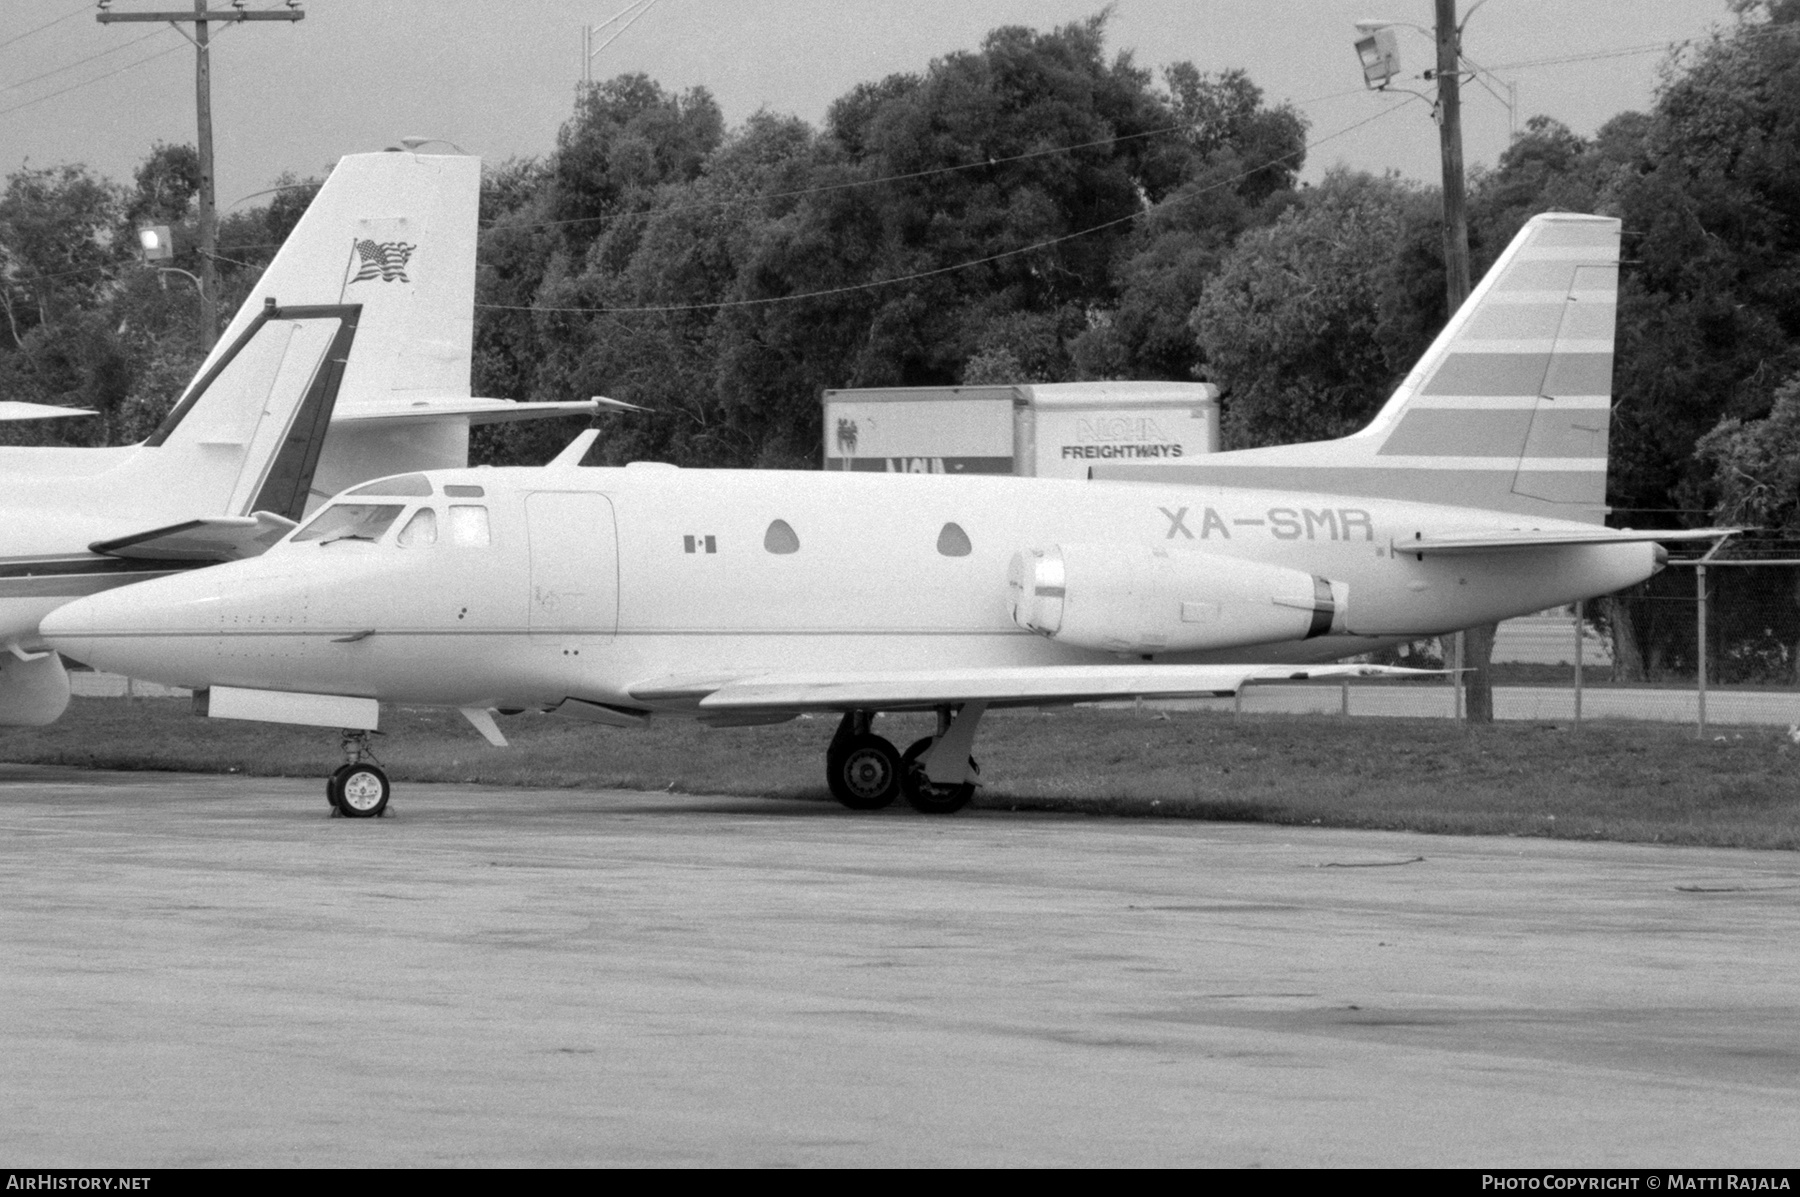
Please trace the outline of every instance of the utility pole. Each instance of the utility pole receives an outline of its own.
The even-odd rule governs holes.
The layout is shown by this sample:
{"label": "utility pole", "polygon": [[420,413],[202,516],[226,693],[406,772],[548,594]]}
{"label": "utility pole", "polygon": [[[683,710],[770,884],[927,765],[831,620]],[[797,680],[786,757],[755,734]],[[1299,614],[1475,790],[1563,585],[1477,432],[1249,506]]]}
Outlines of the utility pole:
{"label": "utility pole", "polygon": [[[1457,23],[1455,0],[1435,0],[1437,115],[1440,134],[1444,218],[1443,225],[1447,312],[1452,318],[1468,296],[1471,288],[1460,102],[1461,30]],[[1465,690],[1464,717],[1471,723],[1489,723],[1494,718],[1490,663],[1497,626],[1489,623],[1457,633],[1458,668],[1457,685]]]}
{"label": "utility pole", "polygon": [[1455,0],[1435,0],[1438,102],[1444,213],[1444,240],[1448,312],[1453,315],[1470,293],[1470,275],[1460,105],[1460,30],[1456,23]]}
{"label": "utility pole", "polygon": [[[197,150],[199,159],[200,283],[202,306],[202,341],[209,351],[218,335],[218,293],[216,273],[216,209],[210,87],[209,24],[260,21],[300,21],[306,16],[296,0],[289,0],[286,10],[246,11],[242,6],[243,0],[234,0],[232,9],[208,12],[208,0],[194,0],[192,12],[158,11],[135,13],[115,13],[108,10],[111,0],[100,0],[98,23],[167,22],[196,47]],[[182,26],[190,22],[195,26],[192,35]]]}

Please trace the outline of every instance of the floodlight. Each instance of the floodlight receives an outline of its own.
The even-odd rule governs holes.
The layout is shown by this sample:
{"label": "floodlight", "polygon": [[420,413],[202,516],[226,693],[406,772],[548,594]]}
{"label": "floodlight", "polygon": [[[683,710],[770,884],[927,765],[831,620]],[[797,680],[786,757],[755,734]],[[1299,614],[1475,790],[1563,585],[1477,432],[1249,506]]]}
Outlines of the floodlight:
{"label": "floodlight", "polygon": [[[1401,72],[1397,38],[1393,27],[1384,25],[1368,31],[1354,43],[1362,65],[1366,86],[1372,89],[1384,88],[1390,80]],[[1362,29],[1364,22],[1359,22],[1358,29]]]}
{"label": "floodlight", "polygon": [[138,228],[138,236],[143,258],[147,262],[165,261],[174,258],[174,246],[171,228],[166,225],[153,225]]}

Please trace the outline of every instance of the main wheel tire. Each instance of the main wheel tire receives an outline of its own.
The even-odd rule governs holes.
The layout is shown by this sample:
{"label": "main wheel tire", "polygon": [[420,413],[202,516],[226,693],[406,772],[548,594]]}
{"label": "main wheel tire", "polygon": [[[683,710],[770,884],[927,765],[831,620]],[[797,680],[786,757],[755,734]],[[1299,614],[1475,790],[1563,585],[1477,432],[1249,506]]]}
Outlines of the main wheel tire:
{"label": "main wheel tire", "polygon": [[834,797],[847,808],[858,810],[876,810],[890,805],[901,793],[901,760],[897,750],[887,739],[871,734],[851,736],[841,747],[829,752],[827,762],[828,784]]}
{"label": "main wheel tire", "polygon": [[326,780],[326,795],[331,809],[336,813],[342,813],[341,787],[343,777],[353,767],[347,764],[334,771]]}
{"label": "main wheel tire", "polygon": [[347,766],[333,776],[338,779],[339,809],[347,817],[371,818],[381,815],[388,803],[391,788],[387,776],[379,767],[364,763]]}
{"label": "main wheel tire", "polygon": [[[935,741],[930,736],[913,743],[902,756],[901,771],[901,791],[908,804],[923,814],[949,814],[960,810],[972,800],[976,787],[973,781],[952,785],[941,785],[930,780],[921,759]],[[979,765],[970,756],[969,764],[972,771],[979,773]]]}

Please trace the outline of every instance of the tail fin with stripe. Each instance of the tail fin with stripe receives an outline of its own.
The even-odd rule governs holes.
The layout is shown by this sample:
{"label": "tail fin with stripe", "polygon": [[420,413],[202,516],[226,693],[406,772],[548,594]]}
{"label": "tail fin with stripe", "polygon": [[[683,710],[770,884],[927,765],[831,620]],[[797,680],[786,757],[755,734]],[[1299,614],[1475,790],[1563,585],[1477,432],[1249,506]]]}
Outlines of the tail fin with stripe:
{"label": "tail fin with stripe", "polygon": [[1551,213],[1529,220],[1367,428],[1339,440],[1222,453],[1176,465],[1096,465],[1094,478],[1282,488],[1455,505],[1595,523],[1603,522],[1621,224],[1604,217]]}

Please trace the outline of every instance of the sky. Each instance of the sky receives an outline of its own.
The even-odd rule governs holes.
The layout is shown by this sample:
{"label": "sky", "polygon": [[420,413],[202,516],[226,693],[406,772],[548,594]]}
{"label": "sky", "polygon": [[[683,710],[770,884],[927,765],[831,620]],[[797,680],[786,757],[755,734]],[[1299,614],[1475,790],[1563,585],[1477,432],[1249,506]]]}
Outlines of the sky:
{"label": "sky", "polygon": [[[218,203],[225,211],[283,173],[322,174],[341,154],[383,149],[408,136],[437,138],[490,161],[546,154],[571,107],[581,68],[583,25],[600,25],[628,6],[624,0],[306,0],[304,21],[215,26],[212,77]],[[830,102],[859,82],[924,69],[938,56],[976,48],[987,31],[1006,24],[1048,28],[1095,14],[1102,0],[656,0],[592,61],[595,79],[640,70],[672,90],[706,86],[734,126],[762,107],[820,123]],[[1272,102],[1292,101],[1310,122],[1309,180],[1336,164],[1434,181],[1439,178],[1437,135],[1426,103],[1408,94],[1366,92],[1353,46],[1356,20],[1374,18],[1399,24],[1404,86],[1424,92],[1436,51],[1421,28],[1432,24],[1432,0],[1116,0],[1108,28],[1109,46],[1151,69],[1186,59],[1207,72],[1244,68]],[[97,24],[93,0],[0,0],[0,174],[75,161],[123,182],[156,142],[194,141],[194,50],[166,23]],[[1650,107],[1669,48],[1731,23],[1724,0],[1461,0],[1465,56],[1488,71],[1464,91],[1465,160],[1490,166],[1528,116],[1547,113],[1586,135],[1619,112]],[[112,0],[114,13],[188,9],[190,0]],[[279,0],[247,0],[251,9],[281,8]],[[1502,102],[1515,88],[1514,116]]]}

